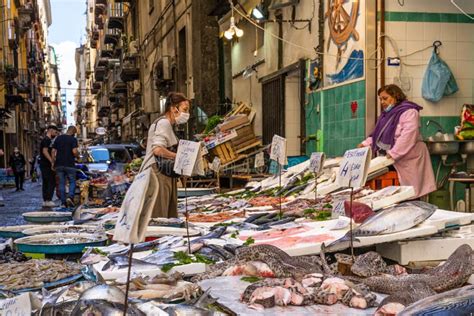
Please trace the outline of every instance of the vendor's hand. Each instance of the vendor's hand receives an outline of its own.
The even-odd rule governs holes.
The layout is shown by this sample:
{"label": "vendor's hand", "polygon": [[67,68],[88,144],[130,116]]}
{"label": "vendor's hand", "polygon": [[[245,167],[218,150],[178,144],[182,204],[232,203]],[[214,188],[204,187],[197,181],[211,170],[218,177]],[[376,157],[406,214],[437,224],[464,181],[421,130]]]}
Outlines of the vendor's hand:
{"label": "vendor's hand", "polygon": [[389,153],[387,153],[386,156],[387,159],[393,159]]}
{"label": "vendor's hand", "polygon": [[357,145],[357,148],[361,148],[366,147],[361,143]]}

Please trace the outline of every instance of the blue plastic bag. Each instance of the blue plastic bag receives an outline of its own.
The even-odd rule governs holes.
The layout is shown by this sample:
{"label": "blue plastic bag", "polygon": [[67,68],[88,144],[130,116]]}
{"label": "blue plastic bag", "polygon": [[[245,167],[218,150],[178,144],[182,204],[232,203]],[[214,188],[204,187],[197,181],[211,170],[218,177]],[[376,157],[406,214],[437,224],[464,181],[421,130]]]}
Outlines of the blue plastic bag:
{"label": "blue plastic bag", "polygon": [[443,96],[447,96],[453,94],[459,90],[455,79],[448,65],[433,51],[432,55],[423,79],[422,86],[422,95],[424,99],[434,102],[438,102]]}

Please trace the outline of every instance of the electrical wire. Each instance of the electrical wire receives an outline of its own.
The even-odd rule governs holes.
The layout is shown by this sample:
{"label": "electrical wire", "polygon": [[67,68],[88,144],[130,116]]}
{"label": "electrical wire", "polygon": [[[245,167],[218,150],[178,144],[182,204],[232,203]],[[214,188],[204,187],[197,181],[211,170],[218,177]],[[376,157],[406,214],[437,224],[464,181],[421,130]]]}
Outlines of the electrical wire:
{"label": "electrical wire", "polygon": [[312,12],[311,17],[305,26],[299,27],[296,26],[294,21],[291,22],[291,27],[297,30],[302,30],[308,27],[309,29],[311,26],[311,24],[314,18],[315,14],[315,1],[312,1]]}
{"label": "electrical wire", "polygon": [[474,20],[474,17],[470,15],[465,11],[458,5],[456,4],[454,0],[450,0],[451,4],[452,4],[461,12],[466,16],[472,20]]}

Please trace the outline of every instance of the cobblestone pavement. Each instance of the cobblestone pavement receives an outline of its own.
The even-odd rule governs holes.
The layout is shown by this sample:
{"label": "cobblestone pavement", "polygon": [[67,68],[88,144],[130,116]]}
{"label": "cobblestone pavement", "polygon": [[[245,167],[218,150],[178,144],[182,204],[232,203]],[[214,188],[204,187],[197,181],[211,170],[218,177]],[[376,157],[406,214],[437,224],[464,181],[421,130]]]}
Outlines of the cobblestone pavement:
{"label": "cobblestone pavement", "polygon": [[42,200],[42,193],[41,182],[32,183],[30,180],[26,180],[24,185],[25,191],[15,192],[15,188],[6,188],[0,189],[0,193],[3,197],[5,206],[0,207],[0,226],[19,225],[28,223],[23,220],[22,213],[37,211],[41,210],[43,201]]}

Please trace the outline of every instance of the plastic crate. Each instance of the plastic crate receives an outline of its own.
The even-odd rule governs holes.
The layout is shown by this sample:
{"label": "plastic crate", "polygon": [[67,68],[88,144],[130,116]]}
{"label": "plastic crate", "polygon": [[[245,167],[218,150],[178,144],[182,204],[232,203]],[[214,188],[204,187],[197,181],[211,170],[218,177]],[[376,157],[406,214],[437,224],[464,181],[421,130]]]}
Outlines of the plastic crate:
{"label": "plastic crate", "polygon": [[385,174],[375,178],[367,182],[367,186],[368,186],[373,190],[379,190],[389,186],[399,186],[400,184],[398,179],[398,175],[396,171],[390,171]]}

